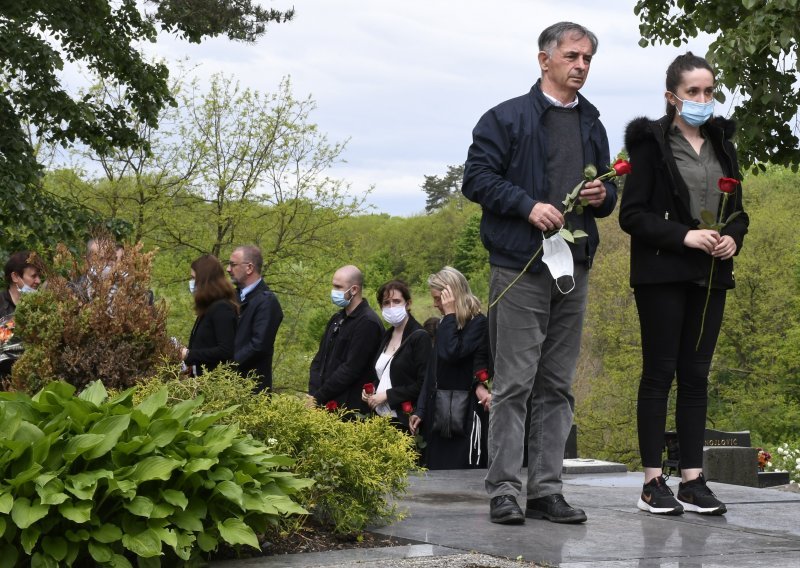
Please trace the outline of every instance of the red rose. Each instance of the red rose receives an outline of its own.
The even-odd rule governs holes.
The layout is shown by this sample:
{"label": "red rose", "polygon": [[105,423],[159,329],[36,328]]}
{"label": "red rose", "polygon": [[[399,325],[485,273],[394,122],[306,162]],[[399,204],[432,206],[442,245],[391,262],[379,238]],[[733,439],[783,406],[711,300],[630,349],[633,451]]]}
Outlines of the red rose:
{"label": "red rose", "polygon": [[735,192],[737,187],[739,183],[737,179],[725,177],[721,177],[718,181],[718,186],[720,191],[724,193],[730,194]]}
{"label": "red rose", "polygon": [[616,176],[620,176],[630,174],[632,170],[631,164],[627,160],[619,159],[614,162],[612,169],[616,172]]}
{"label": "red rose", "polygon": [[413,406],[411,402],[409,401],[404,401],[401,405],[401,409],[404,413],[409,414],[413,411]]}
{"label": "red rose", "polygon": [[485,382],[488,380],[489,376],[487,369],[481,369],[475,372],[475,379],[480,382]]}
{"label": "red rose", "polygon": [[325,407],[327,411],[331,412],[335,411],[338,407],[338,403],[334,400],[331,400],[326,403]]}
{"label": "red rose", "polygon": [[363,390],[369,395],[373,394],[375,391],[375,387],[373,383],[367,383],[363,385]]}

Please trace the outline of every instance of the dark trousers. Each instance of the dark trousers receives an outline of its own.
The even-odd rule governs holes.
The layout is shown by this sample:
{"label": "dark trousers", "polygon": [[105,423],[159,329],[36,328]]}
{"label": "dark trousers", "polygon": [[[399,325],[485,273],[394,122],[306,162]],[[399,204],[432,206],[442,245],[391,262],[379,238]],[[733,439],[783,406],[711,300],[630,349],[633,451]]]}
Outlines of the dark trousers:
{"label": "dark trousers", "polygon": [[702,468],[702,451],[708,399],[708,375],[724,312],[725,290],[712,289],[706,313],[702,339],[696,350],[708,288],[691,283],[673,283],[636,286],[634,293],[640,322],[643,365],[642,375],[638,393],[637,417],[640,452],[643,467],[661,468],[669,393],[673,379],[677,377],[676,424],[680,449],[680,469]]}

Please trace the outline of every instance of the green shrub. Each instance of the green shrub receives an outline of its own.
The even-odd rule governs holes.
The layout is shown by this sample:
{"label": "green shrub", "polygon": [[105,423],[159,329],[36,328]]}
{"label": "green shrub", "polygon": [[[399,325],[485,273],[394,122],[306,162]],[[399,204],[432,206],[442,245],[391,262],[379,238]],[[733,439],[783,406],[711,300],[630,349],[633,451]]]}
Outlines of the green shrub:
{"label": "green shrub", "polygon": [[80,261],[61,245],[52,270],[47,272],[47,287],[21,302],[15,314],[16,329],[25,347],[25,351],[13,368],[10,388],[31,393],[50,381],[63,380],[81,389],[93,380],[100,379],[108,388],[123,389],[152,374],[157,364],[167,357],[177,361],[177,352],[166,334],[166,309],[163,303],[152,305],[149,290],[150,273],[154,252],[141,253],[141,245],[128,248],[120,262],[115,262],[113,242],[101,241],[100,252],[87,261]]}
{"label": "green shrub", "polygon": [[236,422],[256,438],[264,440],[272,450],[289,455],[296,461],[293,470],[296,474],[314,479],[315,484],[300,496],[301,502],[317,520],[341,534],[350,534],[362,531],[369,525],[387,523],[403,518],[394,501],[408,486],[408,474],[416,468],[416,453],[413,439],[392,426],[387,419],[381,418],[343,422],[338,414],[318,409],[308,409],[301,398],[289,395],[252,394],[254,382],[241,377],[229,367],[221,366],[197,378],[179,378],[175,367],[163,367],[156,378],[142,385],[139,396],[167,385],[172,403],[201,395],[205,396],[204,410],[213,412],[225,407],[231,400],[239,403],[238,408],[223,420]]}
{"label": "green shrub", "polygon": [[307,514],[291,497],[313,482],[280,470],[293,464],[289,457],[277,455],[232,424],[215,424],[233,411],[229,408],[205,415],[197,412],[201,397],[166,406],[167,389],[158,390],[134,406],[132,388],[109,399],[101,382],[94,382],[77,397],[73,386],[53,381],[34,397],[19,393],[0,393],[0,566],[55,566],[59,565],[130,566],[129,557],[138,557],[138,566],[160,566],[162,556],[166,566],[197,564],[201,553],[215,550],[221,543],[259,547],[257,536],[284,516]]}

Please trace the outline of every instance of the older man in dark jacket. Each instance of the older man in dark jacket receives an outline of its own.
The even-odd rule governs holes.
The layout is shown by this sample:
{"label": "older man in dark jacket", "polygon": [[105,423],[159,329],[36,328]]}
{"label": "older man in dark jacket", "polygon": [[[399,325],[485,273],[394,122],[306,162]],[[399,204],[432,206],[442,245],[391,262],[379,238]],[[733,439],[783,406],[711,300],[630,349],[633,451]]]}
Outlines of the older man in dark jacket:
{"label": "older man in dark jacket", "polygon": [[[501,298],[489,311],[489,328],[495,365],[489,433],[489,465],[485,484],[490,497],[490,521],[503,524],[517,524],[529,517],[564,523],[585,522],[585,513],[568,505],[562,494],[561,471],[566,440],[572,424],[574,400],[571,391],[579,350],[588,286],[588,272],[599,240],[595,218],[610,215],[616,202],[616,186],[596,180],[587,182],[580,193],[583,209],[564,216],[563,198],[584,178],[584,169],[589,163],[604,171],[610,161],[607,138],[596,108],[577,92],[585,82],[597,45],[597,37],[578,23],[562,22],[545,29],[539,38],[541,78],[527,94],[505,102],[486,112],[475,127],[465,169],[463,195],[482,205],[481,238],[488,251],[491,267],[490,300]],[[566,245],[557,234],[546,244],[561,252],[545,266],[542,256],[528,264],[543,242],[543,234],[556,232],[566,225],[589,235]],[[528,446],[527,503],[524,515],[516,500],[521,490],[520,472],[524,442]],[[527,401],[531,400],[530,432],[527,442],[524,438]],[[564,291],[564,275],[572,275],[571,288]]]}
{"label": "older man in dark jacket", "polygon": [[240,311],[234,346],[234,359],[243,375],[247,374],[251,371],[255,372],[259,390],[272,390],[272,365],[275,338],[283,318],[283,313],[277,297],[265,284],[261,274],[263,262],[260,250],[254,246],[242,246],[235,249],[231,254],[227,270],[239,293]]}

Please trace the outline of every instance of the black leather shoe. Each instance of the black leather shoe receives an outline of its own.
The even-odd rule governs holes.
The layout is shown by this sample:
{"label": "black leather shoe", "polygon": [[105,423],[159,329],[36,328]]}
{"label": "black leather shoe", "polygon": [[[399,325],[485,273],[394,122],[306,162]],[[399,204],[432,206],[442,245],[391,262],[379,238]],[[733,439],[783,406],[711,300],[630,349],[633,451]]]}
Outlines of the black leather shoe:
{"label": "black leather shoe", "polygon": [[587,516],[583,510],[574,508],[567,503],[562,494],[554,494],[527,500],[525,516],[529,518],[542,519],[546,519],[558,523],[581,523],[587,521]]}
{"label": "black leather shoe", "polygon": [[525,517],[515,498],[511,495],[501,495],[491,499],[490,506],[490,521],[494,523],[503,524],[521,524],[525,522]]}

